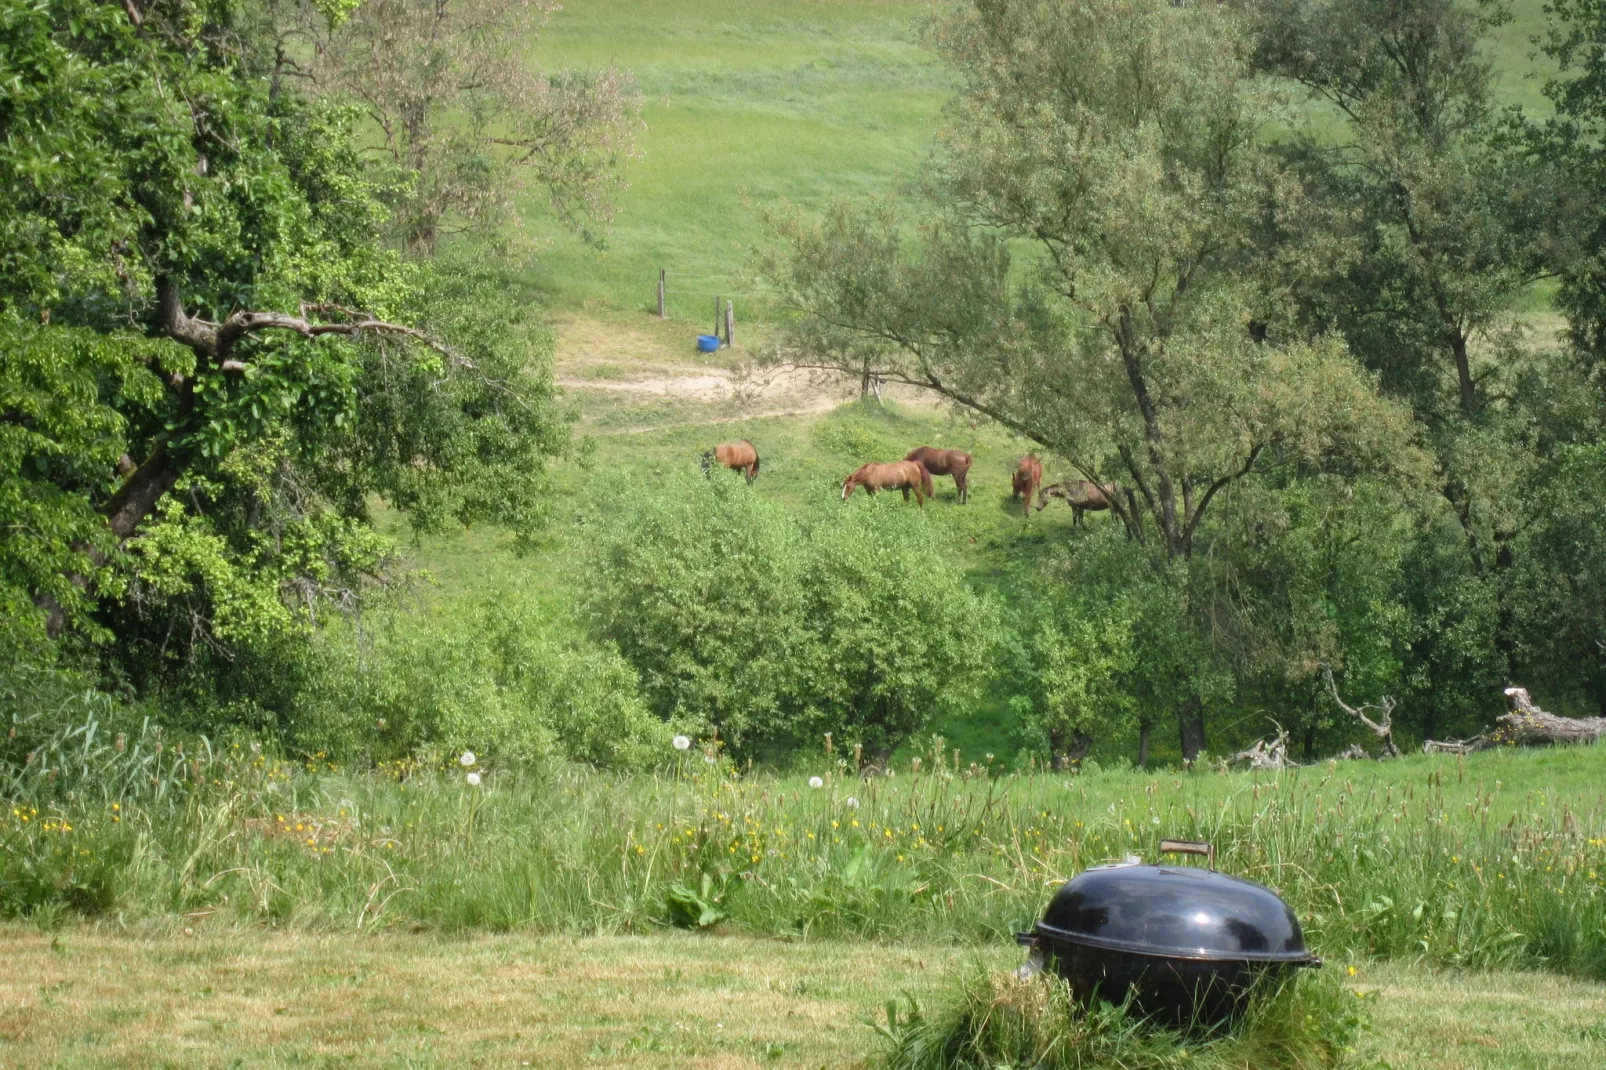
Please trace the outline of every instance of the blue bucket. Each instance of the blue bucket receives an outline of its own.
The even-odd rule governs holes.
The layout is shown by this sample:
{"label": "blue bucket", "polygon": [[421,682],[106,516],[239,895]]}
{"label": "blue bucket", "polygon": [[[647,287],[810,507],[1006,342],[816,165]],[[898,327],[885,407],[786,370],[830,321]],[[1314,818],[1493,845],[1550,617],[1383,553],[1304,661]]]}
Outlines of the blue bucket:
{"label": "blue bucket", "polygon": [[697,343],[697,347],[698,351],[707,353],[716,352],[720,347],[720,339],[715,335],[702,334],[698,336]]}

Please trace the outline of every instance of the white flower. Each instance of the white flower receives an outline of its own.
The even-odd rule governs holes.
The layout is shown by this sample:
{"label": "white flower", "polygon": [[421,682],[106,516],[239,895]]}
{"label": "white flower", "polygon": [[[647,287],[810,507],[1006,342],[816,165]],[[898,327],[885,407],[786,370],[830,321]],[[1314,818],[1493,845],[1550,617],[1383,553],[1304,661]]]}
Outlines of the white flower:
{"label": "white flower", "polygon": [[847,806],[852,809],[859,809],[860,804],[856,797],[849,796],[845,801]]}
{"label": "white flower", "polygon": [[813,776],[809,778],[808,785],[813,789],[818,789],[823,787],[824,783],[823,779],[818,776]]}
{"label": "white flower", "polygon": [[704,762],[711,765],[715,763],[717,759],[713,753],[704,753]]}
{"label": "white flower", "polygon": [[466,774],[466,780],[469,786],[478,787],[481,783],[481,777],[479,773],[475,772],[470,772]]}
{"label": "white flower", "polygon": [[678,734],[673,737],[672,744],[677,751],[685,751],[689,749],[691,745],[691,740],[685,734]]}
{"label": "white flower", "polygon": [[465,751],[461,756],[459,760],[461,766],[465,768],[469,768],[476,764],[477,759],[472,751]]}

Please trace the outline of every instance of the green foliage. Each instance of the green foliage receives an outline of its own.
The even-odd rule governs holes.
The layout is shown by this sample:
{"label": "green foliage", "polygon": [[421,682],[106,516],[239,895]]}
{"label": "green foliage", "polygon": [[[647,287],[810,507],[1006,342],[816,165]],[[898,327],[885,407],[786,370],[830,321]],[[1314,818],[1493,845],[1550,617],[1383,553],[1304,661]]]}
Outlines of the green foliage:
{"label": "green foliage", "polygon": [[726,915],[718,906],[726,893],[717,887],[713,877],[704,872],[696,891],[679,883],[669,886],[665,896],[665,904],[671,924],[682,928],[695,929],[712,927],[725,919]]}
{"label": "green foliage", "polygon": [[0,7],[10,46],[0,56],[0,79],[11,85],[1,118],[11,147],[0,160],[0,229],[8,238],[0,269],[0,583],[8,630],[104,640],[95,655],[108,675],[190,709],[177,720],[270,725],[301,662],[310,631],[326,614],[354,610],[391,562],[390,548],[367,524],[371,498],[382,494],[424,530],[496,519],[532,532],[543,516],[545,460],[565,447],[566,431],[549,406],[551,341],[508,287],[474,271],[407,265],[377,242],[386,215],[352,142],[356,112],[284,93],[271,45],[254,32],[255,8],[158,0],[129,10],[72,0]]}
{"label": "green foliage", "polygon": [[889,493],[878,500],[864,499],[808,517],[807,561],[802,576],[805,626],[813,653],[804,692],[815,713],[811,719],[815,732],[833,731],[836,740],[862,743],[869,753],[889,754],[894,746],[937,721],[968,713],[980,699],[999,622],[992,606],[972,593],[936,531],[920,511],[902,507]]}
{"label": "green foliage", "polygon": [[410,612],[397,606],[369,617],[356,635],[327,635],[319,643],[304,690],[295,698],[286,734],[301,751],[384,760],[472,751],[500,764],[562,758],[612,768],[641,768],[660,758],[667,746],[668,728],[650,716],[638,693],[635,672],[613,651],[563,632],[527,593],[507,590],[493,599],[452,602]]}
{"label": "green foliage", "polygon": [[929,755],[919,772],[902,762],[895,777],[865,782],[827,770],[825,787],[693,761],[656,775],[620,775],[556,763],[509,769],[489,755],[476,788],[455,763],[440,773],[407,761],[367,773],[330,772],[327,761],[284,763],[241,743],[215,746],[131,728],[118,735],[81,720],[41,739],[32,761],[0,778],[0,915],[72,910],[131,919],[210,910],[224,920],[325,925],[637,932],[670,923],[669,894],[676,884],[725,914],[730,928],[751,933],[1002,944],[1039,914],[1056,883],[1090,865],[1129,853],[1153,858],[1161,836],[1213,841],[1221,870],[1270,880],[1300,918],[1309,946],[1329,961],[1386,957],[1470,967],[1526,965],[1606,977],[1606,820],[1598,790],[1602,753],[1598,748],[1481,754],[1463,761],[1415,757],[1266,776],[1089,771],[1080,776],[1004,775]]}
{"label": "green foliage", "polygon": [[645,691],[658,716],[706,726],[740,750],[789,744],[827,732],[881,753],[930,724],[934,717],[965,711],[976,699],[992,628],[989,609],[970,592],[949,553],[917,511],[899,509],[894,497],[817,509],[799,521],[734,478],[717,472],[712,480],[685,473],[653,488],[631,487],[620,495],[629,501],[599,532],[587,563],[588,611],[598,635],[616,644],[641,675]]}
{"label": "green foliage", "polygon": [[1554,459],[1554,468],[1537,488],[1534,516],[1519,538],[1512,598],[1523,660],[1560,690],[1570,683],[1580,692],[1579,697],[1596,711],[1606,711],[1606,540],[1600,536],[1606,529],[1606,447],[1597,443],[1565,447]]}
{"label": "green foliage", "polygon": [[742,748],[760,740],[785,740],[805,708],[800,680],[812,656],[804,615],[804,541],[788,513],[719,471],[711,481],[684,472],[656,487],[623,487],[595,539],[586,565],[586,608],[597,634],[614,644],[639,673],[649,706],[663,719],[717,729],[728,742]]}

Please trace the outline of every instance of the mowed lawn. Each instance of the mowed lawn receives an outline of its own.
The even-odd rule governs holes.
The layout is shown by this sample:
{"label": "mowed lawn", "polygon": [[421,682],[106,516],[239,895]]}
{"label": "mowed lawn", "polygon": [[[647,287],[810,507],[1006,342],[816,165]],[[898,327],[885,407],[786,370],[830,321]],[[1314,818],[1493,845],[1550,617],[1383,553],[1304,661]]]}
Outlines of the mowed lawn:
{"label": "mowed lawn", "polygon": [[[0,931],[0,1066],[352,1065],[359,1066],[842,1066],[860,1064],[880,1049],[870,1022],[893,997],[911,996],[926,1006],[940,998],[956,967],[981,959],[1001,969],[1019,960],[1016,951],[839,942],[788,942],[725,936],[562,937],[309,934],[226,928],[144,935],[71,928],[50,934],[15,926]],[[1606,986],[1543,973],[1434,971],[1394,963],[1362,967],[1350,984],[1377,995],[1366,1000],[1374,1024],[1357,1061],[1383,1059],[1394,1068],[1597,1068],[1606,1064]]]}

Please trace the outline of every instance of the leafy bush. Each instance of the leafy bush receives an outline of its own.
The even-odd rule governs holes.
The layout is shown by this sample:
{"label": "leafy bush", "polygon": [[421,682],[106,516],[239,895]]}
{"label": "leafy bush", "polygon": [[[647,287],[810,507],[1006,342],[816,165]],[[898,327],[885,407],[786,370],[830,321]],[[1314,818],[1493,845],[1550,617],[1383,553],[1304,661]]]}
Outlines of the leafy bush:
{"label": "leafy bush", "polygon": [[614,644],[639,673],[648,704],[660,718],[717,729],[726,740],[739,746],[774,738],[795,726],[802,707],[798,670],[809,661],[802,582],[804,546],[800,531],[784,509],[753,493],[738,479],[717,472],[715,480],[684,473],[652,488],[635,488],[616,497],[630,505],[613,511],[597,534],[583,580],[585,610],[596,633]]}
{"label": "leafy bush", "polygon": [[926,518],[892,499],[828,506],[799,520],[730,476],[707,480],[688,475],[619,497],[635,503],[605,525],[588,564],[588,614],[599,636],[615,643],[640,674],[657,715],[709,726],[739,750],[794,743],[804,734],[834,733],[841,742],[861,742],[873,752],[887,751],[940,715],[971,710],[986,663],[995,614],[967,588],[960,570]]}
{"label": "leafy bush", "polygon": [[999,623],[991,605],[974,594],[931,522],[920,511],[904,508],[890,495],[883,501],[859,500],[846,509],[834,505],[809,519],[807,563],[803,575],[806,620],[814,653],[807,689],[813,730],[863,744],[870,752],[886,756],[898,743],[944,717],[971,713],[980,697]]}
{"label": "leafy bush", "polygon": [[639,693],[635,673],[613,649],[561,631],[528,595],[514,590],[480,602],[448,602],[412,613],[393,608],[366,625],[363,635],[340,633],[322,638],[315,671],[297,700],[286,737],[297,750],[343,755],[364,751],[379,759],[474,750],[502,761],[529,761],[558,757],[614,768],[641,768],[666,752],[669,728],[650,715]]}

